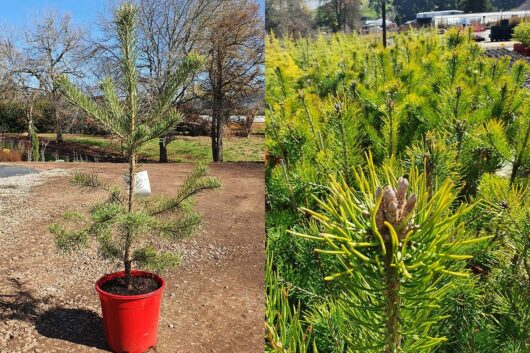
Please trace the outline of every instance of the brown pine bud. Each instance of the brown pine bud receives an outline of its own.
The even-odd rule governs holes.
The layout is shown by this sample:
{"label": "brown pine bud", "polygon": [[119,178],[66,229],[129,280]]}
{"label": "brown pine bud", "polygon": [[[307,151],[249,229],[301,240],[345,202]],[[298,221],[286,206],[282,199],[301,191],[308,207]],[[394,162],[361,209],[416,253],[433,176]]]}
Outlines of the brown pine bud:
{"label": "brown pine bud", "polygon": [[398,203],[399,209],[403,205],[405,200],[406,194],[409,184],[408,180],[404,178],[400,177],[398,181],[396,196]]}
{"label": "brown pine bud", "polygon": [[405,207],[403,214],[403,217],[405,217],[411,212],[412,212],[416,205],[417,199],[416,195],[414,194],[413,194],[407,199]]}

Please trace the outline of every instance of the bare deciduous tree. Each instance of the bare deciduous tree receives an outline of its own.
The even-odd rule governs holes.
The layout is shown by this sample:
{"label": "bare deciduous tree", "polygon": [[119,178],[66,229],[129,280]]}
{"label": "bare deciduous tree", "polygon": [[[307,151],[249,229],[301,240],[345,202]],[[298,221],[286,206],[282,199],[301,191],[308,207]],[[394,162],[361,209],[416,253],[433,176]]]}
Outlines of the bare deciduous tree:
{"label": "bare deciduous tree", "polygon": [[260,112],[260,108],[256,105],[251,105],[246,109],[243,111],[245,112],[244,117],[243,126],[245,135],[247,138],[251,135],[254,123],[256,118]]}
{"label": "bare deciduous tree", "polygon": [[239,101],[242,96],[247,96],[254,93],[257,87],[262,87],[262,67],[264,51],[264,27],[258,12],[258,4],[253,1],[245,0],[225,0],[215,14],[209,26],[204,32],[204,47],[208,62],[207,76],[203,81],[203,89],[206,95],[205,97],[212,111],[211,130],[213,162],[223,162],[223,146],[222,139],[224,126],[233,111],[237,110],[235,103]]}
{"label": "bare deciduous tree", "polygon": [[[204,45],[204,38],[203,31],[208,28],[218,7],[226,0],[138,0],[138,67],[142,96],[141,104],[144,109],[148,109],[164,90],[168,83],[168,73],[180,66],[187,55],[195,51],[203,51]],[[107,76],[119,77],[116,63],[119,57],[119,49],[112,35],[115,29],[111,19],[103,19],[101,25],[104,38],[93,44],[98,48],[96,61],[98,62],[96,75],[100,78]],[[178,88],[172,103],[177,109],[196,97],[194,90],[195,77],[184,85]],[[159,138],[159,162],[168,162],[167,146],[174,139],[174,135],[168,134]]]}
{"label": "bare deciduous tree", "polygon": [[16,107],[21,107],[24,113],[25,123],[31,147],[28,151],[28,161],[39,160],[39,141],[34,124],[33,118],[35,105],[37,100],[43,93],[35,86],[33,78],[27,71],[29,64],[29,58],[14,44],[16,40],[15,38],[14,31],[9,31],[10,34],[0,39],[0,46],[2,49],[2,54],[0,60],[0,97],[6,101],[16,103]]}
{"label": "bare deciduous tree", "polygon": [[28,59],[25,71],[33,76],[38,82],[41,89],[46,93],[49,98],[56,125],[56,142],[63,142],[63,117],[60,112],[61,96],[54,79],[62,75],[78,78],[83,78],[83,64],[88,58],[88,52],[85,45],[86,32],[72,24],[69,14],[64,15],[54,12],[47,12],[34,21],[32,28],[25,33],[25,55]]}
{"label": "bare deciduous tree", "polygon": [[334,32],[341,31],[348,32],[354,29],[360,18],[360,12],[361,2],[358,0],[328,0],[326,1],[322,1],[323,5],[322,4],[319,11],[327,11],[331,12],[332,22],[328,24]]}
{"label": "bare deciduous tree", "polygon": [[[139,8],[139,57],[142,68],[143,80],[149,105],[156,100],[165,89],[168,83],[169,73],[182,64],[183,59],[193,51],[198,50],[201,45],[201,36],[202,32],[223,0],[141,0]],[[177,108],[194,97],[194,93],[190,89],[194,81],[190,80],[186,84],[178,88],[173,103]],[[172,135],[161,136],[159,142],[159,162],[168,162],[167,151],[167,146],[173,139]]]}

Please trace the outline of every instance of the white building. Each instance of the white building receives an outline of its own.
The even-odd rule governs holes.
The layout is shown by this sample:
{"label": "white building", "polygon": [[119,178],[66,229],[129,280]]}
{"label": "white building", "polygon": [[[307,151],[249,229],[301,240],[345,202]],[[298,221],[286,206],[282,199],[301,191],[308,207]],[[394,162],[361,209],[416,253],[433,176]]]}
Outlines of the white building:
{"label": "white building", "polygon": [[420,24],[425,24],[432,25],[436,27],[445,27],[467,25],[488,25],[496,23],[504,19],[525,18],[530,17],[530,11],[510,11],[498,12],[476,13],[463,13],[462,11],[454,10],[447,11],[435,11],[418,13],[416,21]]}

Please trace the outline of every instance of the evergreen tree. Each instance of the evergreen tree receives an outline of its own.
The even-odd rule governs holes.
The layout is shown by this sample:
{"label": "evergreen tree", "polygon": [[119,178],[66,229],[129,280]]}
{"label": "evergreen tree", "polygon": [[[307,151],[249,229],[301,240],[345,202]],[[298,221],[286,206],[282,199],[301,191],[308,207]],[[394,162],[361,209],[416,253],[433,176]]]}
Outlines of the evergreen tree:
{"label": "evergreen tree", "polygon": [[474,13],[485,12],[492,10],[491,0],[460,0],[459,5],[458,3],[458,8],[463,11],[466,12]]}
{"label": "evergreen tree", "polygon": [[525,3],[525,0],[492,0],[492,5],[498,10],[511,10],[516,8],[520,6],[524,3]]}
{"label": "evergreen tree", "polygon": [[268,33],[272,32],[279,37],[291,35],[297,37],[306,36],[312,30],[312,19],[306,6],[302,0],[266,0],[265,18],[266,19],[265,28]]}
{"label": "evergreen tree", "polygon": [[397,23],[401,24],[407,21],[415,19],[418,12],[421,12],[435,10],[435,5],[434,1],[430,0],[420,0],[416,1],[404,0],[394,0],[393,2],[396,15],[395,19]]}
{"label": "evergreen tree", "polygon": [[124,89],[122,100],[115,85],[110,78],[103,80],[101,87],[103,94],[103,104],[99,104],[87,96],[70,82],[66,76],[61,76],[57,82],[69,101],[83,110],[119,139],[128,162],[128,167],[126,173],[127,189],[123,191],[116,187],[108,185],[93,175],[77,173],[74,180],[77,184],[89,188],[106,190],[109,194],[108,199],[90,209],[90,219],[87,226],[83,215],[71,212],[65,213],[65,220],[70,221],[68,227],[55,223],[49,228],[55,236],[58,247],[64,250],[71,250],[87,244],[89,236],[94,237],[99,244],[100,252],[105,259],[121,259],[124,265],[127,290],[132,288],[132,277],[131,272],[133,263],[158,270],[176,264],[178,258],[175,254],[158,251],[154,236],[158,235],[171,239],[176,239],[191,233],[200,224],[200,217],[190,207],[189,198],[202,191],[215,188],[220,185],[216,179],[205,177],[206,167],[197,167],[173,197],[139,200],[135,200],[135,175],[137,168],[137,158],[139,150],[149,141],[165,134],[181,119],[181,114],[170,106],[177,89],[197,72],[202,64],[201,58],[192,54],[171,75],[168,84],[151,111],[145,112],[139,109],[138,74],[136,63],[136,51],[135,30],[137,10],[133,4],[124,4],[115,12],[115,24],[121,51],[121,66],[123,82],[118,86]]}
{"label": "evergreen tree", "polygon": [[367,173],[360,169],[355,173],[356,188],[351,190],[346,183],[331,179],[328,198],[317,200],[322,212],[302,209],[315,220],[314,229],[315,234],[290,233],[322,244],[316,250],[319,254],[335,257],[342,268],[337,273],[326,276],[326,280],[341,280],[341,291],[335,303],[346,316],[348,321],[360,324],[356,330],[348,334],[349,346],[356,351],[394,353],[431,352],[447,338],[434,336],[431,326],[445,318],[440,314],[440,301],[457,282],[453,278],[467,277],[463,261],[471,258],[466,252],[470,245],[489,238],[475,238],[464,228],[463,217],[472,208],[464,204],[452,210],[457,195],[451,182],[447,180],[430,196],[425,176],[412,168],[408,174],[409,180],[396,177],[392,167],[386,165],[378,173],[372,160],[367,158]]}

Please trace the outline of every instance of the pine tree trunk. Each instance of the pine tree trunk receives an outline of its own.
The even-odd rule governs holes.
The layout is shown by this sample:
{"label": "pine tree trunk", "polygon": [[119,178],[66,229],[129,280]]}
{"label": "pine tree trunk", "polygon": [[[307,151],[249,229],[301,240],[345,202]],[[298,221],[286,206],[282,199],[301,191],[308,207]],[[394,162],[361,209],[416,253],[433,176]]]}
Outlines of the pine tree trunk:
{"label": "pine tree trunk", "polygon": [[[385,259],[385,288],[385,297],[386,301],[385,308],[385,315],[386,319],[385,326],[385,333],[386,341],[384,353],[402,353],[401,346],[401,329],[399,319],[400,321],[400,283],[396,266],[391,266],[393,254],[389,250]],[[387,249],[392,249],[391,243],[388,241]]]}
{"label": "pine tree trunk", "polygon": [[[132,268],[132,261],[131,246],[133,234],[132,235],[129,230],[127,234],[125,254],[124,253],[124,258],[125,276],[126,286],[128,290],[132,289],[132,276],[131,272]],[[132,154],[129,159],[128,178],[129,176],[128,195],[128,213],[131,213],[133,211],[134,201],[134,189],[135,185],[134,178],[136,166],[136,155]]]}
{"label": "pine tree trunk", "polygon": [[168,163],[167,141],[167,138],[164,136],[159,139],[159,163]]}

